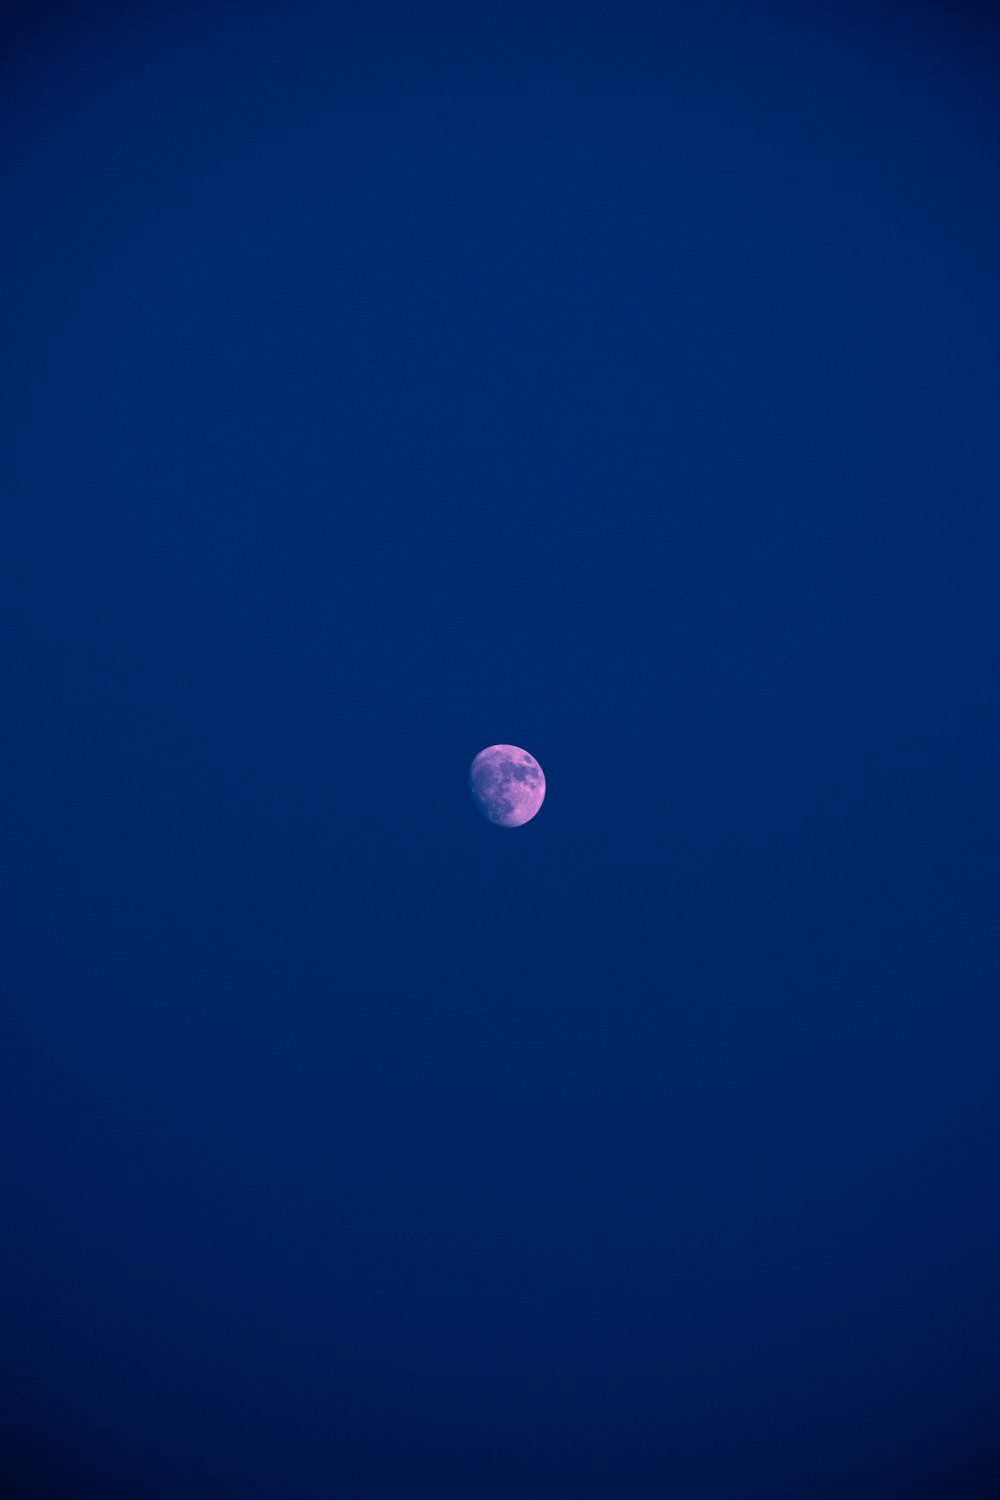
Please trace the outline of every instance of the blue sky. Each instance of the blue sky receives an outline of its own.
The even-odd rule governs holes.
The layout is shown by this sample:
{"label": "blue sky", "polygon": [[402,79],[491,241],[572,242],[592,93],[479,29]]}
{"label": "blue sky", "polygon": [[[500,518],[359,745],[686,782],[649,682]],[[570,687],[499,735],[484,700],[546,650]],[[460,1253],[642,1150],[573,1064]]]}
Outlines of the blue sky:
{"label": "blue sky", "polygon": [[[319,1495],[986,1495],[996,1488],[1000,1339],[997,1057],[997,388],[1000,321],[996,35],[973,10],[719,4],[433,9],[223,5],[21,12],[3,66],[3,492],[5,1005],[4,1459],[24,1496]],[[500,831],[477,817],[466,788],[472,755],[491,742],[525,745],[547,774],[546,804],[526,828]]]}

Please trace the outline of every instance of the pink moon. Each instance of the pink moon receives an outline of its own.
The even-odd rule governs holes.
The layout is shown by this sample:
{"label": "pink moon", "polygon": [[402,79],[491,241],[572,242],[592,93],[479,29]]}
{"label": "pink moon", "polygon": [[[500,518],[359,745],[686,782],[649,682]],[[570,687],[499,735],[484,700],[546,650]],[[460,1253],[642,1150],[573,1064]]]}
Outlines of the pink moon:
{"label": "pink moon", "polygon": [[530,821],[538,812],[544,799],[546,788],[545,777],[539,764],[528,752],[517,746],[498,744],[483,749],[473,760],[470,770],[470,790],[479,810],[488,821],[501,827],[518,827]]}

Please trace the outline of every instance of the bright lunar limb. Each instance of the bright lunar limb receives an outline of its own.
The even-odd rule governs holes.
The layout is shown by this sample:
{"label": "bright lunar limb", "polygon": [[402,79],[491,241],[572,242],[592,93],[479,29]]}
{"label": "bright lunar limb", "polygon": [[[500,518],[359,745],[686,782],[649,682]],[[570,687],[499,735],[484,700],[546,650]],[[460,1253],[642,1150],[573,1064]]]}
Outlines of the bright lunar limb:
{"label": "bright lunar limb", "polygon": [[546,788],[545,777],[537,761],[526,751],[516,746],[497,744],[482,750],[473,760],[470,770],[470,789],[480,812],[493,824],[505,827],[521,826],[535,816],[542,804]]}

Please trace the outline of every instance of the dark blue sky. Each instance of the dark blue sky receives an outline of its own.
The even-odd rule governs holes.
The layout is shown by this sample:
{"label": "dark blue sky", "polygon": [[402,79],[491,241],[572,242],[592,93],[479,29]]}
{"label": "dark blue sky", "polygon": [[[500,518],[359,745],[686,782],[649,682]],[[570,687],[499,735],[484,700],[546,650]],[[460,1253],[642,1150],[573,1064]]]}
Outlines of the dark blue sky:
{"label": "dark blue sky", "polygon": [[[4,1222],[0,1461],[19,1497],[683,1497],[991,1496],[1000,1482],[999,602],[1000,47],[980,13],[911,6],[713,4],[425,8],[288,4],[14,10],[0,68],[2,793]],[[545,768],[549,796],[534,823],[506,832],[479,820],[465,790],[468,761],[492,741],[524,744]]]}

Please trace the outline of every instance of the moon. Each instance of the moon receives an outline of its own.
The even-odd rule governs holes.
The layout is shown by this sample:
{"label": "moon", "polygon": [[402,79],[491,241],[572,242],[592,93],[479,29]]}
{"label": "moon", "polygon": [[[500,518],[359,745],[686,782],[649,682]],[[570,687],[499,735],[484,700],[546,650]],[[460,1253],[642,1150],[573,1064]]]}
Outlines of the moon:
{"label": "moon", "polygon": [[519,747],[505,744],[495,744],[480,751],[470,766],[470,790],[479,810],[488,821],[501,827],[518,827],[528,822],[537,814],[545,797],[546,783],[541,767],[531,754]]}

